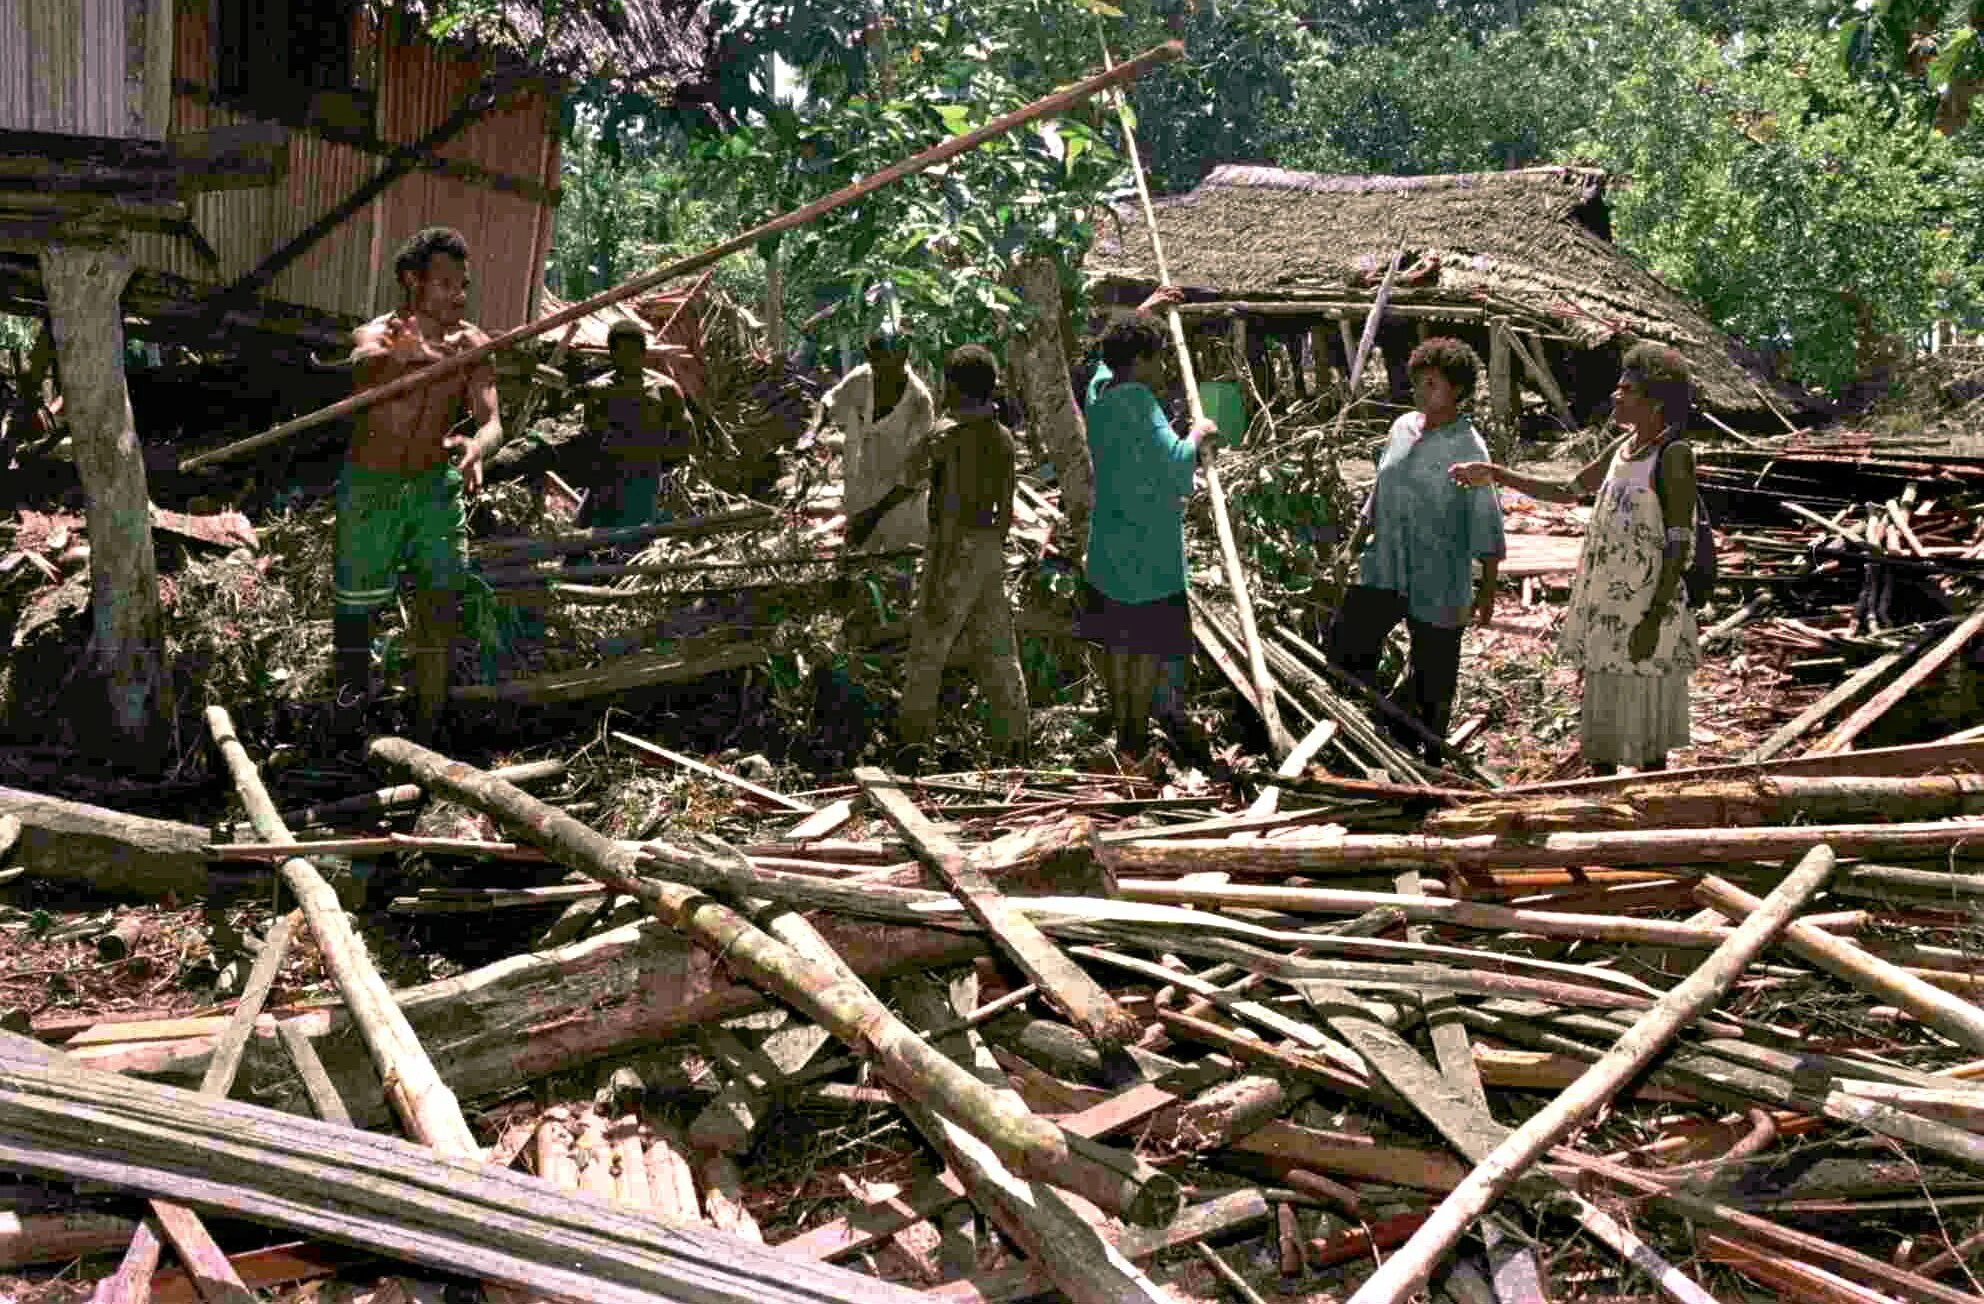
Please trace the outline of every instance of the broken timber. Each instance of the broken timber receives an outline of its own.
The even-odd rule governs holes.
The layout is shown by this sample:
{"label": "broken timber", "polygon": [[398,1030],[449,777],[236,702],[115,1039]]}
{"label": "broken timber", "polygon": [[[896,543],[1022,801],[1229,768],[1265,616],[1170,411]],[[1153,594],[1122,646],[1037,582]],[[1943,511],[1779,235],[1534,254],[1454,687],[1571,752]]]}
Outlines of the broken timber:
{"label": "broken timber", "polygon": [[801,1263],[730,1236],[621,1210],[608,1201],[553,1191],[535,1178],[447,1158],[409,1142],[76,1067],[38,1043],[0,1032],[0,1166],[66,1180],[97,1182],[351,1244],[391,1257],[583,1304],[665,1304],[687,1298],[741,1304],[908,1304],[916,1295],[829,1265]]}
{"label": "broken timber", "polygon": [[1142,1028],[1092,977],[1067,958],[1028,918],[1013,909],[1011,903],[955,843],[922,814],[886,773],[871,767],[859,767],[853,774],[870,801],[905,838],[919,858],[957,897],[1002,950],[1041,991],[1044,998],[1099,1047],[1112,1048],[1136,1039]]}
{"label": "broken timber", "polygon": [[1464,1232],[1503,1195],[1546,1150],[1603,1105],[1664,1049],[1686,1025],[1710,1011],[1753,959],[1784,929],[1834,870],[1833,851],[1821,844],[1808,852],[1755,913],[1697,969],[1660,999],[1586,1074],[1499,1144],[1440,1205],[1399,1252],[1390,1257],[1351,1298],[1351,1304],[1399,1304],[1422,1286],[1437,1262]]}
{"label": "broken timber", "polygon": [[[896,1018],[864,985],[845,981],[758,928],[740,913],[697,890],[664,881],[635,878],[636,852],[607,840],[578,821],[481,772],[401,739],[381,738],[368,745],[372,759],[405,773],[424,786],[490,815],[545,849],[554,859],[644,903],[657,916],[724,959],[725,963],[828,1029],[848,1046],[871,1057],[889,1083],[971,1130],[1019,1173],[1066,1187],[1134,1223],[1159,1226],[1174,1216],[1182,1202],[1178,1183],[1129,1157],[1098,1147],[1072,1147],[1062,1130],[1031,1114],[1018,1113]],[[671,854],[685,858],[691,854],[675,847]]]}

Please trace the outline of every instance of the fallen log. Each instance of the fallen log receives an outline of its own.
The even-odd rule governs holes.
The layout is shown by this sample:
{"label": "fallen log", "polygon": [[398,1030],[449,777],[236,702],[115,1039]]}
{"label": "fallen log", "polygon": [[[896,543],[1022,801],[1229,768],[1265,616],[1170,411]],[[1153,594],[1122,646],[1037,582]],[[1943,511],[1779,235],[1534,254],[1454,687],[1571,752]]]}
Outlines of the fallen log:
{"label": "fallen log", "polygon": [[1908,858],[1984,855],[1984,819],[1817,827],[1783,826],[1725,829],[1650,829],[1553,833],[1534,841],[1488,835],[1449,838],[1410,834],[1341,835],[1335,838],[1234,844],[1221,840],[1156,840],[1115,844],[1112,857],[1118,872],[1169,875],[1212,872],[1265,876],[1408,868],[1491,869],[1500,867],[1667,866],[1787,859],[1801,855],[1823,840],[1842,856]]}
{"label": "fallen log", "polygon": [[[1794,922],[1782,932],[1785,945],[1801,958],[1847,982],[1892,1003],[1973,1052],[1984,1053],[1984,1009],[1918,978],[1904,969],[1867,952],[1848,939],[1839,938],[1802,922]],[[1710,879],[1696,887],[1702,903],[1733,918],[1758,910],[1761,903],[1734,885]]]}
{"label": "fallen log", "polygon": [[[1168,1297],[1116,1251],[1050,1185],[1017,1177],[980,1139],[899,1090],[892,1093],[917,1130],[938,1150],[972,1201],[1075,1304],[1118,1304],[1131,1300],[1160,1304]],[[961,1014],[927,977],[906,981],[901,996],[906,1016],[926,1029],[935,1030]],[[998,1071],[974,1034],[964,1033],[940,1042],[939,1050],[972,1061],[978,1072],[996,1077]]]}
{"label": "fallen log", "polygon": [[140,1225],[129,1217],[98,1212],[20,1213],[0,1210],[0,1269],[65,1262],[85,1256],[119,1250],[128,1245]]}
{"label": "fallen log", "polygon": [[[453,1094],[448,1090],[369,957],[334,891],[307,861],[295,857],[281,865],[280,873],[298,900],[325,963],[371,1051],[388,1096],[410,1135],[450,1158],[481,1158],[481,1152]],[[223,707],[207,707],[207,723],[254,827],[268,842],[293,844]]]}
{"label": "fallen log", "polygon": [[186,900],[206,895],[210,887],[208,867],[200,850],[210,838],[209,831],[195,825],[131,815],[97,806],[0,786],[0,816],[19,820],[20,836],[8,863],[33,878],[84,883],[99,891],[155,898],[170,893]]}
{"label": "fallen log", "polygon": [[1160,1225],[1176,1213],[1182,1199],[1177,1184],[1128,1158],[1097,1148],[1072,1147],[1060,1129],[1032,1115],[1015,1111],[895,1017],[862,985],[845,981],[759,929],[739,913],[696,890],[671,883],[635,879],[636,853],[604,838],[576,820],[487,775],[400,739],[380,738],[368,745],[370,757],[453,799],[483,811],[544,848],[555,859],[645,903],[650,910],[855,1049],[871,1057],[890,1084],[968,1128],[1020,1174],[1066,1187],[1137,1224]]}
{"label": "fallen log", "polygon": [[1521,1177],[1528,1167],[1649,1064],[1684,1027],[1714,1007],[1742,971],[1783,929],[1832,872],[1835,854],[1823,844],[1810,850],[1763,904],[1697,969],[1667,994],[1578,1081],[1498,1145],[1441,1204],[1423,1226],[1352,1297],[1352,1304],[1398,1304],[1421,1286],[1454,1242]]}
{"label": "fallen log", "polygon": [[471,550],[489,567],[544,560],[613,546],[639,544],[661,537],[704,537],[773,523],[779,518],[772,508],[750,506],[693,518],[646,525],[597,528],[548,537],[493,536],[476,541]]}
{"label": "fallen log", "polygon": [[1984,814],[1984,778],[1971,774],[1900,777],[1762,775],[1750,780],[1669,781],[1657,776],[1639,775],[1643,782],[1603,797],[1534,797],[1484,800],[1429,814],[1422,827],[1428,834],[1467,836],[1485,833],[1532,836],[1570,830],[1654,828],[1718,829],[1775,825],[1846,823],[1856,820],[1902,822]]}
{"label": "fallen log", "polygon": [[619,1210],[609,1201],[558,1193],[531,1177],[443,1157],[413,1143],[71,1066],[57,1053],[20,1037],[0,1033],[0,1166],[63,1180],[94,1182],[302,1232],[437,1269],[587,1304],[657,1304],[691,1298],[747,1304],[907,1304],[915,1295],[828,1265],[799,1263],[733,1237]]}

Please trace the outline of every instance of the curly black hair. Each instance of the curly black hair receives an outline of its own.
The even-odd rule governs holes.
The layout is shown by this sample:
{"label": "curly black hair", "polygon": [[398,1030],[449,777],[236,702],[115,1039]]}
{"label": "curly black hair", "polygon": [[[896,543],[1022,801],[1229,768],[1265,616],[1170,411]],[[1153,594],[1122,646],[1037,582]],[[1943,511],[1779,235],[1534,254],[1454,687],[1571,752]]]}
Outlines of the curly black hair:
{"label": "curly black hair", "polygon": [[1101,346],[1104,362],[1115,372],[1133,364],[1139,359],[1161,353],[1165,346],[1165,328],[1149,315],[1120,311],[1112,317],[1102,337]]}
{"label": "curly black hair", "polygon": [[975,404],[990,403],[997,389],[999,377],[998,363],[990,350],[979,344],[966,344],[954,349],[945,361],[945,377],[947,382],[955,387],[964,399]]}
{"label": "curly black hair", "polygon": [[1481,367],[1481,359],[1472,347],[1457,338],[1437,336],[1425,339],[1410,353],[1407,364],[1408,374],[1428,369],[1438,371],[1456,390],[1458,401],[1464,403],[1470,398],[1477,386]]}
{"label": "curly black hair", "polygon": [[396,252],[394,267],[396,281],[407,272],[424,275],[436,254],[448,254],[465,263],[469,255],[467,244],[462,234],[453,228],[436,226],[422,229],[407,239]]}
{"label": "curly black hair", "polygon": [[1622,361],[1621,380],[1636,385],[1651,399],[1661,405],[1663,418],[1669,426],[1685,421],[1693,405],[1694,389],[1687,360],[1676,350],[1650,341],[1643,341],[1629,348]]}

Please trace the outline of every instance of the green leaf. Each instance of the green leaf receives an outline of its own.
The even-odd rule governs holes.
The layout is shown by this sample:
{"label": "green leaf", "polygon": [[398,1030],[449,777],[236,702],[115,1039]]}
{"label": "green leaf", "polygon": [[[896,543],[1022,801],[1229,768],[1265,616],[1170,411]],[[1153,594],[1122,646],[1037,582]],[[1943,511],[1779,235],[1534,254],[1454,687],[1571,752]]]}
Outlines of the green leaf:
{"label": "green leaf", "polygon": [[953,135],[962,134],[967,128],[971,114],[969,106],[954,104],[939,104],[934,107],[946,130]]}
{"label": "green leaf", "polygon": [[1975,28],[1966,27],[1948,41],[1927,66],[1926,72],[1931,88],[1941,91],[1951,83],[1958,67],[1966,54],[1977,42],[1978,32]]}

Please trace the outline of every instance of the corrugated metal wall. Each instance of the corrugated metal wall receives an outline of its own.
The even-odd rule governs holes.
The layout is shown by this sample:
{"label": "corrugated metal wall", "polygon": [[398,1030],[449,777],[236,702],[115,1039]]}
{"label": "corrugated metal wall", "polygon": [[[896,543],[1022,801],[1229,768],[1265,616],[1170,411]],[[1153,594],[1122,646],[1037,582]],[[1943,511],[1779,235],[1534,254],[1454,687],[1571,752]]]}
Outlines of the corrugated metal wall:
{"label": "corrugated metal wall", "polygon": [[[461,230],[469,243],[474,284],[469,310],[476,321],[493,330],[508,329],[525,321],[533,278],[542,274],[537,252],[540,205],[528,198],[422,171],[397,182],[383,197],[381,224],[383,254],[375,288],[382,306],[398,300],[392,282],[391,254],[400,242],[426,225],[448,225]],[[381,52],[381,134],[395,141],[413,141],[442,122],[476,84],[483,69],[425,45],[390,45]],[[439,151],[444,156],[473,162],[493,171],[539,177],[554,185],[556,157],[545,149],[546,135],[557,130],[551,102],[534,94],[475,123]]]}
{"label": "corrugated metal wall", "polygon": [[[134,113],[126,73],[143,78],[142,60],[135,69],[128,68],[133,52],[127,0],[0,0],[0,128],[108,137],[131,137],[143,134],[142,113]],[[136,38],[141,50],[143,10],[139,9],[140,30]]]}
{"label": "corrugated metal wall", "polygon": [[[275,299],[359,317],[370,317],[398,303],[391,270],[392,252],[400,241],[427,224],[460,228],[469,242],[475,283],[470,310],[482,325],[499,331],[522,323],[543,260],[537,249],[541,206],[528,199],[420,171],[403,178],[279,275],[269,293]],[[287,181],[272,188],[202,194],[194,202],[194,221],[220,257],[221,279],[238,277],[353,191],[382,162],[374,156],[302,131],[291,133]],[[388,45],[379,56],[378,135],[396,142],[411,142],[442,121],[479,77],[481,68],[424,45]],[[556,183],[555,114],[555,103],[535,95],[521,105],[479,121],[440,152],[510,174],[539,174],[548,186]],[[212,44],[207,0],[176,0],[174,77],[212,85]],[[214,279],[185,241],[143,234],[132,241],[139,265],[199,281]],[[242,116],[190,96],[173,96],[171,132],[197,131],[243,120]],[[0,16],[7,7],[39,0],[0,0]]]}

